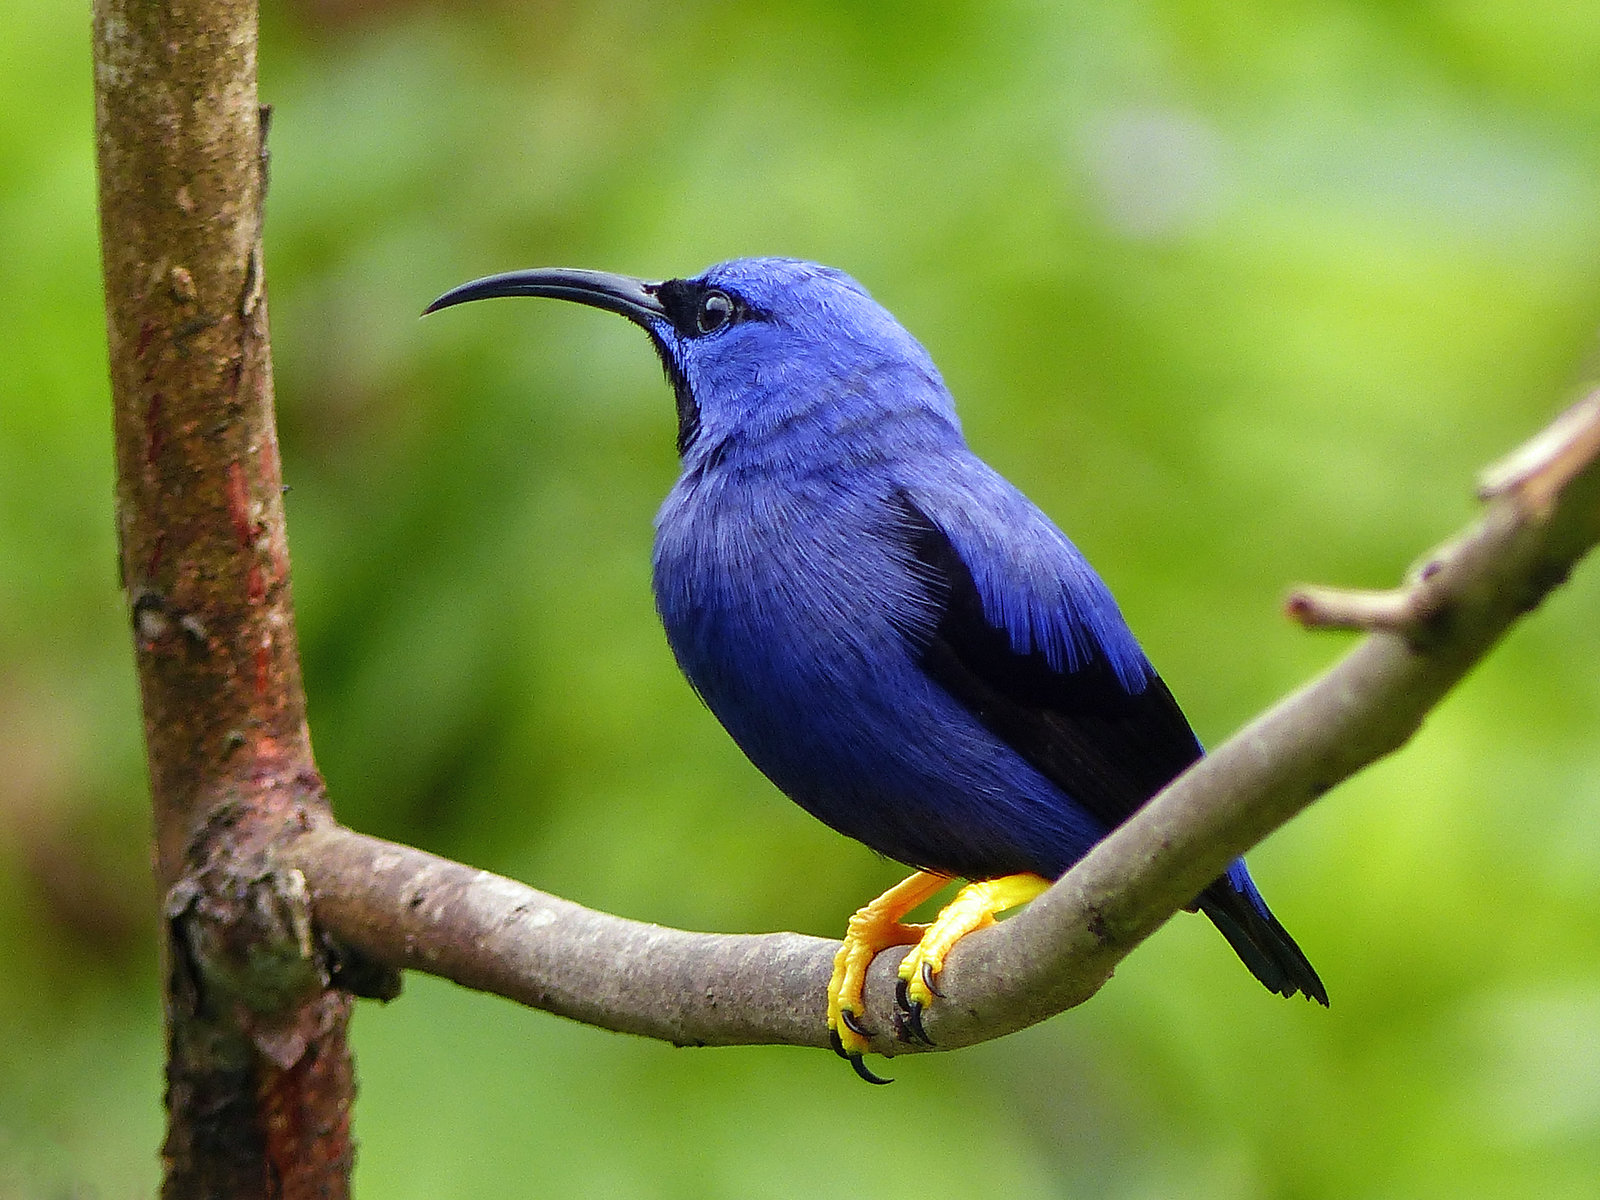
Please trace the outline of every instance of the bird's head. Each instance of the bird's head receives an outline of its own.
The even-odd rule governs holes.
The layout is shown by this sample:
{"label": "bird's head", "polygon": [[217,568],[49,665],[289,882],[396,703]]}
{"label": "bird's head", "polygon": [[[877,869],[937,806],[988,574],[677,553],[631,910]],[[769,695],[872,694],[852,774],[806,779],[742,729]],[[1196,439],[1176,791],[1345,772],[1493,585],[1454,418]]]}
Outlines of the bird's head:
{"label": "bird's head", "polygon": [[553,267],[509,272],[466,283],[437,298],[426,312],[473,300],[505,296],[532,296],[570,300],[623,315],[650,334],[677,397],[679,453],[686,454],[704,437],[719,442],[733,432],[759,432],[826,406],[839,421],[859,417],[864,409],[891,404],[924,410],[955,426],[953,408],[935,367],[921,345],[853,279],[836,269],[786,258],[744,258],[721,263],[694,277],[653,281],[597,271]]}

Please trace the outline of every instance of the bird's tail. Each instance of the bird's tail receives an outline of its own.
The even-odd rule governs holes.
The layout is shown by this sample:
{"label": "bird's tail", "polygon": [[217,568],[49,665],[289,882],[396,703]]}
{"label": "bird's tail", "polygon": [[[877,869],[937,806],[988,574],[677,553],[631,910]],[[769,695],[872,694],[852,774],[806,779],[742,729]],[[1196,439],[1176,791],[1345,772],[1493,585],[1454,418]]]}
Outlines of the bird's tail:
{"label": "bird's tail", "polygon": [[1273,992],[1288,997],[1300,992],[1326,1007],[1329,1002],[1326,989],[1305,954],[1269,910],[1240,859],[1201,893],[1197,904],[1223,934],[1243,962],[1261,983]]}

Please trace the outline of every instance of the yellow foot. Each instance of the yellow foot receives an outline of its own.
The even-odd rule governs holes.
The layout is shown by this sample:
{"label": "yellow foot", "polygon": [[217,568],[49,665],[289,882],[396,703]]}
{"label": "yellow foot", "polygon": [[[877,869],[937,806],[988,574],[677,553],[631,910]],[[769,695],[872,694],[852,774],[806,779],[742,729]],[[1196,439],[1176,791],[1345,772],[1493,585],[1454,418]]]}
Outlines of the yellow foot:
{"label": "yellow foot", "polygon": [[994,923],[996,914],[1032,900],[1050,886],[1050,881],[1029,872],[970,883],[961,889],[933,922],[900,964],[896,1000],[900,1015],[897,1032],[903,1040],[915,1039],[932,1046],[933,1042],[923,1028],[922,1015],[940,993],[935,982],[951,949],[963,936]]}
{"label": "yellow foot", "polygon": [[865,1006],[863,994],[868,967],[878,952],[891,946],[917,944],[927,927],[903,924],[902,918],[949,883],[948,877],[920,870],[857,911],[849,922],[843,944],[837,954],[828,991],[827,1023],[834,1049],[851,1064],[861,1078],[874,1083],[890,1082],[871,1073],[862,1062],[872,1034],[859,1021]]}

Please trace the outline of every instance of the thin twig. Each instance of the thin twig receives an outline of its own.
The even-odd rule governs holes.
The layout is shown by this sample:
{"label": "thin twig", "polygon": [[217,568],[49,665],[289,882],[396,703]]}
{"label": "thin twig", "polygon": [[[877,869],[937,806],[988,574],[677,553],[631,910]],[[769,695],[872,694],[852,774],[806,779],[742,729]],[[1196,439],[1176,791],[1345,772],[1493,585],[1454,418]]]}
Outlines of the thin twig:
{"label": "thin twig", "polygon": [[1308,628],[1363,631],[1384,630],[1402,632],[1415,625],[1424,616],[1418,610],[1418,593],[1414,587],[1377,591],[1338,588],[1315,585],[1304,585],[1291,593],[1285,602],[1286,615]]}

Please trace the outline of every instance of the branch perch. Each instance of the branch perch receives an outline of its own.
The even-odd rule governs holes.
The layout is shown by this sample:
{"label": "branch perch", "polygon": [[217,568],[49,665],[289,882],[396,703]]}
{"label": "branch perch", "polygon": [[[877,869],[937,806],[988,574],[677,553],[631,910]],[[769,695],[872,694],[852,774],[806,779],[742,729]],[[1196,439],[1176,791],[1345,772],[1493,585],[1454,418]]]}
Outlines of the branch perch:
{"label": "branch perch", "polygon": [[[1476,523],[1428,556],[1403,589],[1377,594],[1302,588],[1289,609],[1308,625],[1370,629],[1369,635],[1333,668],[1259,717],[1180,777],[1017,916],[961,941],[939,977],[946,998],[924,1018],[938,1049],[958,1048],[1020,1029],[1090,998],[1122,959],[1239,856],[1345,778],[1403,745],[1430,711],[1520,617],[1538,605],[1600,538],[1600,395],[1597,390],[1486,476],[1486,509]],[[718,935],[666,929],[592,911],[503,878],[322,822],[297,838],[282,854],[305,875],[322,930],[361,953],[392,966],[418,969],[593,1025],[685,1044],[826,1044],[824,992],[837,942],[794,934]],[[873,963],[865,1019],[877,1054],[924,1050],[889,1037],[897,955],[886,951]]]}

